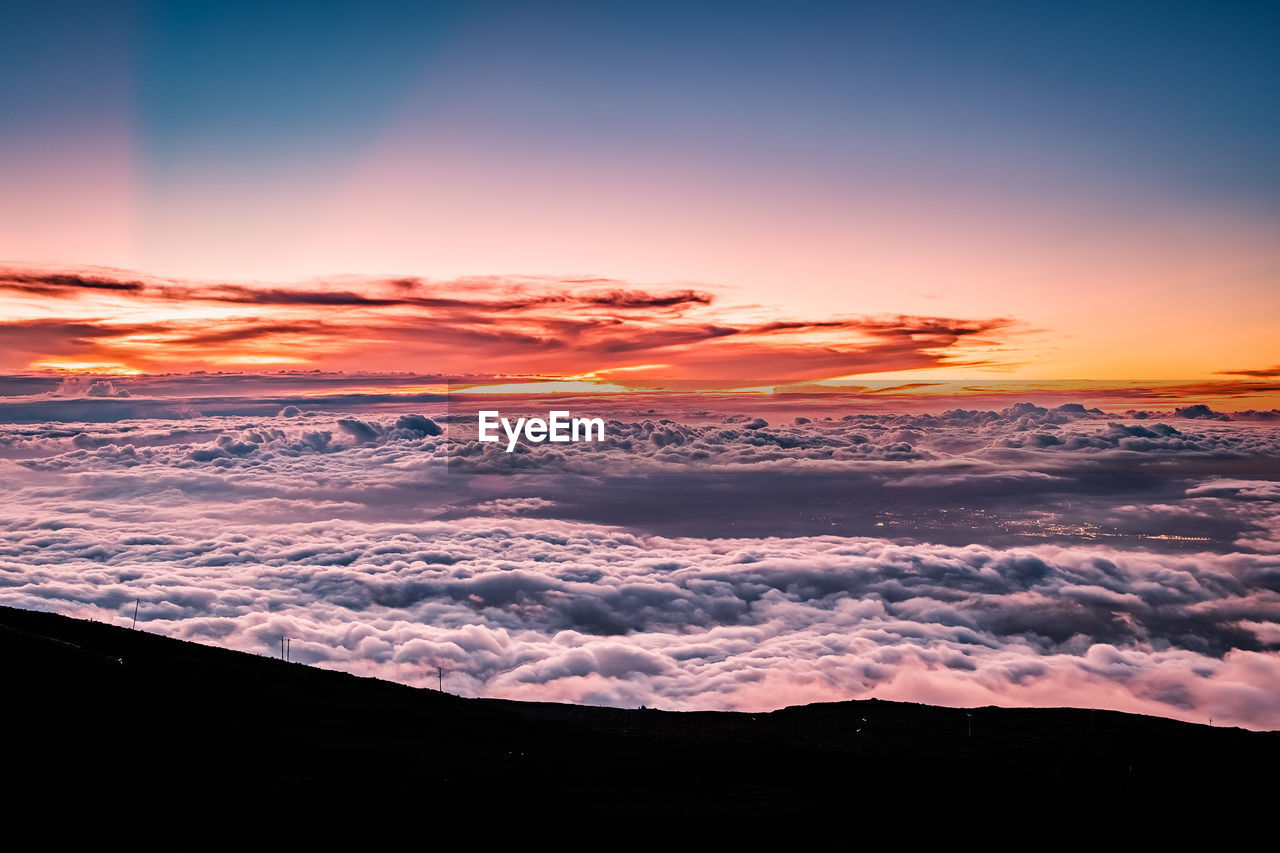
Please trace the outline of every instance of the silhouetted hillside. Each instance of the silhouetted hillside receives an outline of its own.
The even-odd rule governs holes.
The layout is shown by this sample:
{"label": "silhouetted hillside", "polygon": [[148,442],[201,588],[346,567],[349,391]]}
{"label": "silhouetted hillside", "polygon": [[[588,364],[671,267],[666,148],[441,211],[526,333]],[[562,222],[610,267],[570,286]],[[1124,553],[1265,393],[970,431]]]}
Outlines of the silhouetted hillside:
{"label": "silhouetted hillside", "polygon": [[793,707],[767,714],[683,713],[466,699],[54,615],[0,608],[6,804],[27,823],[58,827],[64,818],[125,836],[178,829],[199,834],[245,832],[259,820],[312,832],[372,830],[390,837],[563,835],[566,845],[593,846],[587,830],[662,834],[664,827],[692,827],[705,835],[740,836],[822,824],[839,838],[854,840],[869,825],[907,829],[912,837],[1052,822],[1077,830],[1091,821],[1121,824],[1136,833],[1185,818],[1182,802],[1203,818],[1266,806],[1280,750],[1280,734],[1201,726],[1114,712],[1061,709],[955,709],[872,700]]}

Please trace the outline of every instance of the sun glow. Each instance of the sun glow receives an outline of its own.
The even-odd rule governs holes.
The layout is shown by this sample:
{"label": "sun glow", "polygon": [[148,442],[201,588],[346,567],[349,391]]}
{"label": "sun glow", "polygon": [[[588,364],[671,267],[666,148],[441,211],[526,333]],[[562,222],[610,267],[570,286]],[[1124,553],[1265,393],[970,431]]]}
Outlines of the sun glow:
{"label": "sun glow", "polygon": [[623,372],[637,372],[671,368],[671,364],[642,364],[637,365],[601,368],[589,372],[565,377],[566,380],[594,380],[604,375]]}
{"label": "sun glow", "polygon": [[120,363],[108,362],[87,362],[43,360],[29,364],[32,369],[41,370],[51,370],[67,373],[78,373],[108,375],[139,375],[144,372]]}

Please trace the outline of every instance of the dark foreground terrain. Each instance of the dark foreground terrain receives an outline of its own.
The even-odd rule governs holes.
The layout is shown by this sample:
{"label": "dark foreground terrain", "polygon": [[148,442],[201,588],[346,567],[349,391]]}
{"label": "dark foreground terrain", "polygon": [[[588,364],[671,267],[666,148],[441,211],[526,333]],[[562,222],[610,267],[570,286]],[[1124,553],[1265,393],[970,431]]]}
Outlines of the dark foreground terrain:
{"label": "dark foreground terrain", "polygon": [[388,839],[486,841],[538,836],[560,840],[567,847],[610,847],[626,838],[787,836],[802,849],[835,842],[847,847],[888,833],[903,839],[1034,828],[1049,835],[1237,827],[1270,816],[1280,752],[1280,734],[1208,727],[1115,712],[1063,709],[955,709],[873,700],[794,707],[766,714],[665,712],[466,699],[54,615],[0,608],[4,808],[9,829],[20,825],[48,836],[70,831],[181,849],[188,839],[272,832],[366,836],[369,843]]}

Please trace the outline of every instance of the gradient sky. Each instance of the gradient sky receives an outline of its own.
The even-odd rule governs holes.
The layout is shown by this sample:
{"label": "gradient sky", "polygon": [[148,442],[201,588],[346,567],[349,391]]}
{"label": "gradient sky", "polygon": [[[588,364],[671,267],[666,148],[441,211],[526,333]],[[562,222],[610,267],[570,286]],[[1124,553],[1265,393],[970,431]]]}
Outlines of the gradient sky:
{"label": "gradient sky", "polygon": [[[1280,726],[1280,409],[1280,6],[1242,3],[590,3],[54,2],[7,7],[0,31],[0,591],[6,604],[98,617],[131,600],[147,630],[261,653],[288,635],[303,662],[418,684],[440,677],[460,694],[686,709],[746,709],[866,695],[934,702],[1114,708],[1262,728]],[[467,434],[473,409],[509,405],[607,415],[609,441],[531,453],[488,452]],[[771,388],[785,382],[788,393],[526,397],[444,394],[449,380],[508,389],[524,376],[547,386]]]}
{"label": "gradient sky", "polygon": [[[120,364],[142,370],[300,362],[325,367],[402,367],[407,354],[466,371],[469,339],[479,369],[530,368],[572,374],[618,366],[693,361],[713,375],[738,362],[753,375],[823,376],[929,370],[1047,378],[1208,378],[1222,371],[1269,370],[1280,361],[1274,337],[1280,301],[1280,14],[1274,4],[1148,3],[1067,4],[827,3],[53,3],[7,8],[0,55],[0,260],[46,283],[49,272],[107,266],[187,294],[9,288],[1,297],[0,370],[59,364]],[[442,316],[425,306],[364,305],[346,321],[378,331],[342,348],[316,326],[334,317],[335,300],[208,299],[209,290],[232,282],[267,291],[379,294],[407,276],[434,298],[483,277],[490,290],[557,293],[563,312]],[[535,360],[505,337],[494,356],[479,328],[542,340],[566,335],[565,318],[580,318],[582,290],[644,292],[651,301],[588,299],[595,325],[624,324],[623,338],[585,334],[585,351]],[[709,296],[674,308],[661,300],[686,290]],[[192,324],[211,326],[223,339],[190,342]],[[779,344],[772,322],[806,323]],[[102,325],[147,323],[110,338]],[[438,332],[439,346],[404,347]]]}

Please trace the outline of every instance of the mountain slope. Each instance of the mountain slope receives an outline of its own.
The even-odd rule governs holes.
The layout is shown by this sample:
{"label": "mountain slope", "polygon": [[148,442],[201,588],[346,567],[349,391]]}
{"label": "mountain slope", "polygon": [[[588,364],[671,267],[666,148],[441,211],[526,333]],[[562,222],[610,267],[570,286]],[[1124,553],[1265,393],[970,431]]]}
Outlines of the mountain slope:
{"label": "mountain slope", "polygon": [[956,709],[871,700],[793,707],[765,714],[628,710],[462,698],[49,614],[0,608],[0,677],[3,699],[5,801],[28,820],[59,821],[68,816],[106,826],[182,827],[232,833],[267,823],[334,832],[372,825],[396,835],[487,837],[626,827],[638,833],[678,822],[709,834],[740,835],[833,820],[840,836],[857,837],[869,820],[926,830],[915,818],[927,813],[931,827],[998,827],[1103,815],[1135,832],[1178,800],[1193,800],[1197,810],[1245,810],[1266,804],[1270,773],[1280,758],[1280,734],[1208,727],[1114,712],[1065,709]]}

